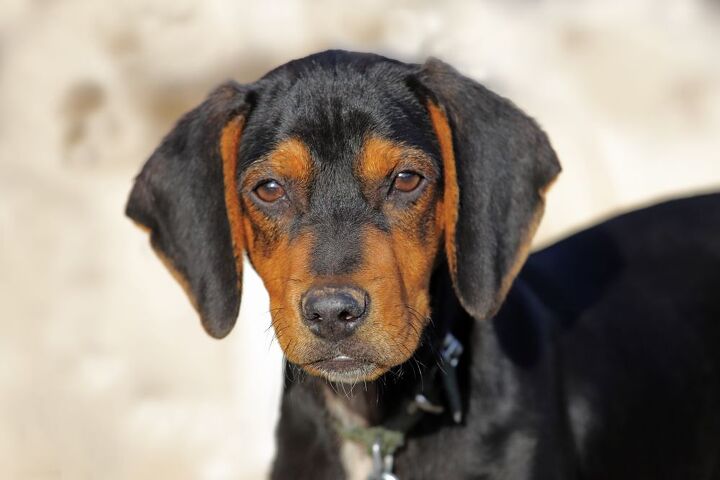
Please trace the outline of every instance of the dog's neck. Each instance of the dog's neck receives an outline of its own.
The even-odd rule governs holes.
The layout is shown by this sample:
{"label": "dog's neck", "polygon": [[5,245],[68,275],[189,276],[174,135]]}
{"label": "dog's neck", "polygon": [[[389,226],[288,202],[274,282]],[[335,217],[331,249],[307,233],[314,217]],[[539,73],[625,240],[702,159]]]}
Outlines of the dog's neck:
{"label": "dog's neck", "polygon": [[360,382],[353,385],[338,383],[323,383],[322,388],[329,409],[340,423],[347,427],[358,426],[363,427],[381,425],[403,408],[403,404],[410,400],[420,383],[434,380],[428,379],[429,366],[434,365],[437,360],[429,347],[422,345],[411,359],[372,382]]}

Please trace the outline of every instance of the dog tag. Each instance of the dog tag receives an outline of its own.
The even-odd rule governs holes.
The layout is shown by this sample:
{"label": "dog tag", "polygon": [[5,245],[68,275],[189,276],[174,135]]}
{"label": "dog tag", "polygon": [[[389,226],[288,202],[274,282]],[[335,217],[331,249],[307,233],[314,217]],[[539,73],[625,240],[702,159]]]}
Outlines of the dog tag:
{"label": "dog tag", "polygon": [[381,450],[380,439],[379,436],[372,446],[372,452],[373,468],[371,473],[368,478],[368,480],[399,480],[398,477],[391,473],[393,468],[394,458],[392,454],[388,454],[383,458]]}

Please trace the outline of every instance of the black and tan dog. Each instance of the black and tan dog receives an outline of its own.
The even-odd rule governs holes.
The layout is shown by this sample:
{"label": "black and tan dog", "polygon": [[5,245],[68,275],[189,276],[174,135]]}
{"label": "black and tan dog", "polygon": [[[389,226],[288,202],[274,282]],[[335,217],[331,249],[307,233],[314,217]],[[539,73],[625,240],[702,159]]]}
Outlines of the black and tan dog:
{"label": "black and tan dog", "polygon": [[233,328],[240,306],[243,257],[245,253],[269,290],[274,330],[288,362],[273,477],[295,479],[377,478],[430,479],[720,479],[720,196],[707,196],[667,203],[612,220],[527,257],[531,239],[543,212],[545,193],[561,169],[544,132],[515,106],[436,59],[422,65],[406,64],[375,55],[330,51],[285,64],[252,84],[225,83],[177,124],[142,169],[131,194],[126,214],[151,232],[152,245],[189,294],[208,334],[221,339]]}

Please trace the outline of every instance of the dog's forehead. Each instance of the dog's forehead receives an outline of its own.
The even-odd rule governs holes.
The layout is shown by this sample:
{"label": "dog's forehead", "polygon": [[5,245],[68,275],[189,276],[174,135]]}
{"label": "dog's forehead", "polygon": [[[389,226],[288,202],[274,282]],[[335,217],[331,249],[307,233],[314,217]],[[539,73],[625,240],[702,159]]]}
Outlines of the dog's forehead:
{"label": "dog's forehead", "polygon": [[327,64],[312,62],[294,63],[271,74],[258,83],[255,104],[245,131],[241,154],[241,164],[248,164],[265,156],[285,140],[297,139],[306,145],[315,163],[324,168],[350,168],[362,150],[365,140],[374,137],[384,138],[409,146],[433,152],[434,140],[426,111],[407,84],[408,72],[404,64],[380,62],[361,68],[351,62]]}

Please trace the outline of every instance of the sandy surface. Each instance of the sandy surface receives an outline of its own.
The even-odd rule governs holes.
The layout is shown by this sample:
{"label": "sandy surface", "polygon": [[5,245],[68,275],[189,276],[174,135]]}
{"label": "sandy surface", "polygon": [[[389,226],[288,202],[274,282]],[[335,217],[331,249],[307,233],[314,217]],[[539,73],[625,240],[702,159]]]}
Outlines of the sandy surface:
{"label": "sandy surface", "polygon": [[179,114],[196,104],[212,86],[229,77],[248,82],[283,61],[330,47],[377,51],[415,62],[436,55],[509,97],[540,121],[553,141],[566,170],[551,194],[538,242],[544,243],[616,211],[684,193],[720,188],[720,18],[716,2],[636,1],[391,2],[373,1],[349,8],[350,2],[269,2],[164,0],[115,2],[6,0],[0,4],[0,378],[0,479],[238,479],[263,477],[272,454],[272,434],[280,385],[280,354],[269,330],[267,299],[258,279],[246,269],[244,300],[239,324],[229,338],[218,343],[205,335],[182,292],[152,254],[145,236],[122,217],[123,206],[133,175]]}

